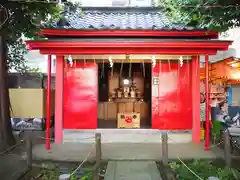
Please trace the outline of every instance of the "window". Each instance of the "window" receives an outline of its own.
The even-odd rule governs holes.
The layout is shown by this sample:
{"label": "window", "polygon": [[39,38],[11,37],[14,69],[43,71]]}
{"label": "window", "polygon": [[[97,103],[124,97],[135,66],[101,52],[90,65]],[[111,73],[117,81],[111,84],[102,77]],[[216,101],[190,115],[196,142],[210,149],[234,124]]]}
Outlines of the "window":
{"label": "window", "polygon": [[123,6],[128,6],[129,4],[129,0],[112,0],[112,6],[122,7]]}
{"label": "window", "polygon": [[[93,0],[80,0],[80,4],[83,6],[100,7],[108,7],[113,6],[118,7],[135,6],[141,6],[145,7],[148,6],[152,6],[154,1],[157,1],[155,0],[97,0],[99,1]],[[71,0],[72,2],[76,1],[75,2],[78,0]]]}
{"label": "window", "polygon": [[129,5],[132,6],[141,6],[139,7],[144,6],[146,7],[147,6],[152,6],[153,5],[152,1],[153,3],[153,0],[130,0],[130,1]]}

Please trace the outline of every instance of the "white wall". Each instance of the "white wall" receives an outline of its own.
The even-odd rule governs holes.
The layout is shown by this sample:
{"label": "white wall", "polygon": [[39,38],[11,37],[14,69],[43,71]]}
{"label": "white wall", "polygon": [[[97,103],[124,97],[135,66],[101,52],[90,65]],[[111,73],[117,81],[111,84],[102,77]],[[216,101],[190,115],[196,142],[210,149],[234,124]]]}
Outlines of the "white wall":
{"label": "white wall", "polygon": [[233,44],[230,46],[228,51],[219,51],[217,55],[215,56],[211,56],[210,59],[212,62],[228,58],[234,56],[232,57],[240,58],[240,28],[234,28],[229,30],[223,34],[220,35],[219,39],[222,40],[229,40],[233,41]]}

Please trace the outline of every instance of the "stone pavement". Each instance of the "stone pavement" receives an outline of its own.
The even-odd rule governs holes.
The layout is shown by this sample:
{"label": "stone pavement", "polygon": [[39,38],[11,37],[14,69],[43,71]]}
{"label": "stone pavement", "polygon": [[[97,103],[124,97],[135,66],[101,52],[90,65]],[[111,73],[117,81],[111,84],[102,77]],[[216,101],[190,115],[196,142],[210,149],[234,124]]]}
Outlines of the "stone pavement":
{"label": "stone pavement", "polygon": [[[162,159],[162,150],[161,143],[102,143],[102,159],[107,161],[108,160],[152,160],[157,161]],[[95,160],[95,145],[91,143],[66,143],[62,144],[51,144],[51,150],[46,150],[44,144],[34,146],[33,151],[33,159],[38,160],[45,160],[66,161],[71,162],[84,160],[88,153],[92,150],[92,153],[89,159],[93,161]],[[178,157],[184,160],[191,159],[210,159],[219,158],[223,157],[223,151],[216,147],[209,151],[205,151],[203,143],[199,144],[187,143],[180,143],[176,144],[169,144],[168,151],[169,159],[177,159]]]}
{"label": "stone pavement", "polygon": [[105,175],[104,180],[160,180],[162,179],[160,175],[160,173],[155,162],[153,161],[109,161],[108,164]]}
{"label": "stone pavement", "polygon": [[26,160],[23,159],[20,152],[22,151],[22,147],[17,147],[17,148],[10,152],[0,155],[0,179],[3,180],[17,180],[25,171],[26,173],[27,167]]}

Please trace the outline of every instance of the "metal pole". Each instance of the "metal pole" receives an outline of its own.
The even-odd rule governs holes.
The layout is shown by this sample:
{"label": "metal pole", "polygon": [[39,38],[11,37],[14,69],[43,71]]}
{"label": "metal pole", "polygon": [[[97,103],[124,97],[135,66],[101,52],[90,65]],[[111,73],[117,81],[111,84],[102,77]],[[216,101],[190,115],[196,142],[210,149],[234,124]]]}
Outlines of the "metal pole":
{"label": "metal pole", "polygon": [[209,148],[210,138],[210,130],[209,113],[209,69],[208,65],[209,57],[207,54],[205,57],[205,78],[206,76],[205,83],[205,90],[206,96],[205,107],[206,105],[205,110],[206,108],[205,113],[205,124],[206,122],[205,126],[206,128],[205,135],[205,148],[208,152]]}
{"label": "metal pole", "polygon": [[47,104],[46,109],[47,107],[46,111],[47,113],[46,126],[46,148],[47,150],[50,149],[50,134],[51,118],[51,66],[52,60],[51,55],[48,55],[48,70],[47,87]]}

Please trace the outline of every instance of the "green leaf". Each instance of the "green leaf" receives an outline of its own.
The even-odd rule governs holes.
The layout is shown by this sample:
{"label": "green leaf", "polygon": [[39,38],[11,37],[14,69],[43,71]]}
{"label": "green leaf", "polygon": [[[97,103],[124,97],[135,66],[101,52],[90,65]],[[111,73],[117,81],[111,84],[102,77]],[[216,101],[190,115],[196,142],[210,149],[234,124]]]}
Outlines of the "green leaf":
{"label": "green leaf", "polygon": [[199,4],[199,0],[159,0],[159,6],[165,9],[169,18],[172,22],[179,23],[185,23],[185,25],[190,25],[196,28],[206,28],[210,30],[215,30],[219,32],[223,32],[230,28],[235,27],[240,27],[240,8],[232,6],[225,6],[217,0],[205,0],[203,5]]}

